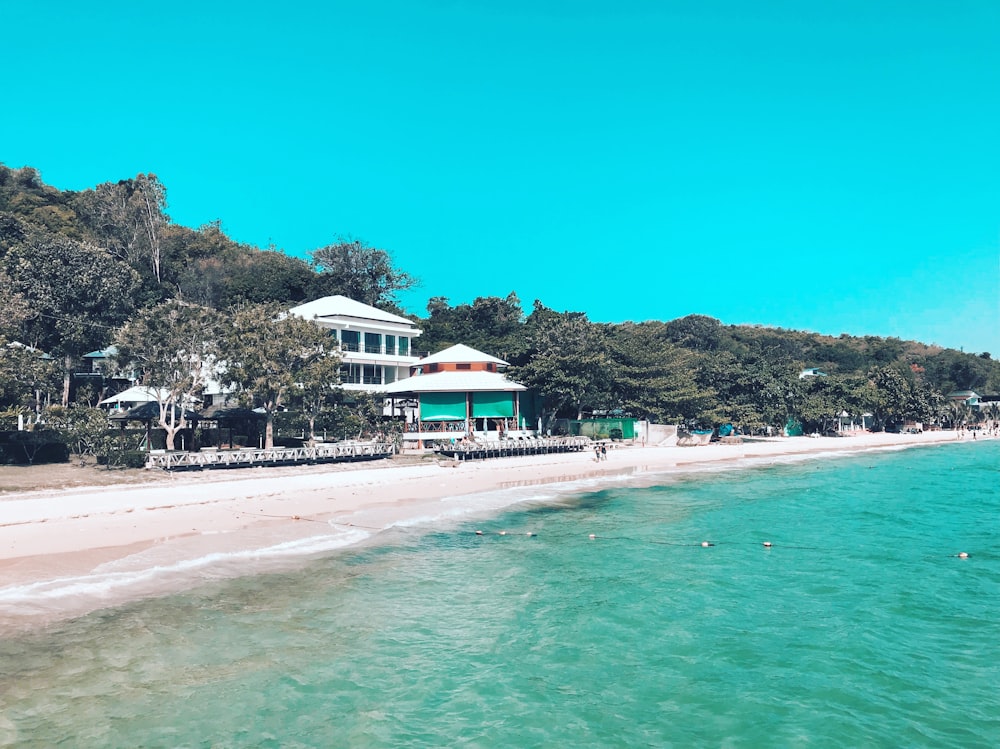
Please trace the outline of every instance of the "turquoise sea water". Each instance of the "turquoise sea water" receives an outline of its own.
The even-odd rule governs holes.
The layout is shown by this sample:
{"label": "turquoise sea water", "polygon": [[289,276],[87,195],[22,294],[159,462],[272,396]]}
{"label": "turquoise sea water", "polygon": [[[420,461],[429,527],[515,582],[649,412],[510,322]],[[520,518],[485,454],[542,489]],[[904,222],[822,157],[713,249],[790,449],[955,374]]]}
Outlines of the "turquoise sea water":
{"label": "turquoise sea water", "polygon": [[521,505],[489,521],[395,530],[380,544],[311,561],[298,571],[210,583],[186,593],[106,610],[38,632],[0,640],[0,747],[997,747],[1000,734],[1000,441],[904,450],[668,478],[656,486],[615,486],[544,505]]}

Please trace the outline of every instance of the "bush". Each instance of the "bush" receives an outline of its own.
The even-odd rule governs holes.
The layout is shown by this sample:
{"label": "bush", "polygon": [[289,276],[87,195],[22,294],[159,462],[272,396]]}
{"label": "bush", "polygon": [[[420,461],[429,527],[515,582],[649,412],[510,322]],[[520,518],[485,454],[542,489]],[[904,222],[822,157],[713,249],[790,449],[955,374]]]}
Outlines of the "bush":
{"label": "bush", "polygon": [[131,450],[129,451],[113,452],[106,455],[98,456],[97,461],[100,465],[114,466],[126,468],[145,468],[147,457],[146,452]]}
{"label": "bush", "polygon": [[69,462],[69,449],[58,433],[47,430],[34,430],[32,431],[20,431],[0,432],[0,463],[10,465],[57,463]]}

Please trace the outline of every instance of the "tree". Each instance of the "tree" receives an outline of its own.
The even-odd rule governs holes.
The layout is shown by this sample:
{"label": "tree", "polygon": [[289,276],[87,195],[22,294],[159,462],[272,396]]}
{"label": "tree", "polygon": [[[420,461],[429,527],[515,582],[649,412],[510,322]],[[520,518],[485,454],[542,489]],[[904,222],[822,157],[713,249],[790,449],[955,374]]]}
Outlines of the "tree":
{"label": "tree", "polygon": [[422,344],[432,351],[440,350],[456,343],[462,343],[507,360],[520,356],[525,350],[523,315],[520,301],[515,292],[511,292],[507,297],[477,297],[472,304],[461,304],[451,308],[446,297],[434,297],[429,300],[427,307],[429,315],[422,325],[423,332],[421,339]]}
{"label": "tree", "polygon": [[22,296],[31,307],[32,315],[22,326],[26,344],[63,359],[63,405],[68,405],[72,370],[76,360],[86,352],[105,347],[112,337],[112,331],[123,323],[134,307],[133,298],[139,284],[139,277],[127,264],[114,259],[101,249],[60,236],[35,232],[10,250],[5,260],[14,291]]}
{"label": "tree", "polygon": [[79,194],[76,203],[79,212],[99,243],[106,247],[115,257],[129,264],[137,270],[148,270],[158,285],[161,281],[162,235],[169,219],[166,215],[166,189],[154,174],[139,174],[133,179],[122,180],[116,183],[105,183]]}
{"label": "tree", "polygon": [[695,379],[697,356],[694,352],[674,346],[666,338],[663,323],[626,323],[618,326],[609,326],[606,330],[606,341],[613,364],[613,397],[623,411],[662,423],[694,420],[712,404],[714,392],[699,386]]}
{"label": "tree", "polygon": [[166,432],[166,448],[173,451],[176,433],[188,427],[187,411],[207,384],[217,373],[221,322],[218,314],[209,309],[171,300],[154,307],[143,310],[120,330],[116,338],[116,366],[131,368],[138,373],[140,382],[156,394],[159,409],[158,424]]}
{"label": "tree", "polygon": [[295,392],[301,396],[302,410],[308,421],[310,443],[315,443],[315,426],[317,417],[332,403],[337,393],[340,382],[340,356],[336,350],[332,350],[325,355],[316,357],[301,368],[298,380],[295,385]]}
{"label": "tree", "polygon": [[[51,358],[37,350],[16,342],[10,342],[0,346],[0,404],[24,407],[31,403],[36,416],[41,413],[43,401],[49,393],[58,389],[59,375],[56,364]],[[0,345],[4,340],[0,337]]]}
{"label": "tree", "polygon": [[95,456],[106,452],[112,443],[107,414],[102,409],[73,404],[68,407],[54,406],[46,412],[45,423],[48,428],[59,433],[72,453],[79,456],[81,465],[83,465],[87,456]]}
{"label": "tree", "polygon": [[611,402],[611,362],[600,329],[588,320],[585,314],[572,312],[556,313],[536,300],[534,311],[526,324],[529,350],[527,363],[509,370],[510,377],[522,384],[539,390],[545,400],[546,421],[563,409],[571,408],[580,419],[584,408],[607,408]]}
{"label": "tree", "polygon": [[910,384],[899,370],[890,366],[876,366],[869,372],[869,381],[872,387],[868,392],[868,401],[866,405],[873,415],[876,429],[882,429],[889,424],[902,421],[905,417],[911,394]]}
{"label": "tree", "polygon": [[222,358],[225,363],[225,378],[240,388],[243,400],[249,405],[262,407],[267,417],[265,437],[267,447],[273,447],[273,427],[274,413],[285,405],[289,397],[301,383],[307,379],[307,368],[317,359],[327,357],[336,350],[336,339],[311,322],[288,314],[278,305],[247,305],[231,311],[232,325],[222,338]]}
{"label": "tree", "polygon": [[335,243],[316,250],[310,253],[313,264],[321,273],[318,286],[327,294],[340,294],[372,306],[396,304],[396,293],[414,287],[418,283],[412,276],[395,268],[390,255],[386,250],[367,246],[362,241],[340,238]]}

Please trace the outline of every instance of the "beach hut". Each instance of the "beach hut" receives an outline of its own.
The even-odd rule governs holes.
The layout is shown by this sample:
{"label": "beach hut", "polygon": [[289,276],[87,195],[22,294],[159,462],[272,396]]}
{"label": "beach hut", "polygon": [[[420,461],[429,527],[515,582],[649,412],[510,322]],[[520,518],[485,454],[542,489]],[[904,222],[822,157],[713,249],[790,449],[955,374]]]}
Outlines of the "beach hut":
{"label": "beach hut", "polygon": [[404,441],[421,447],[428,443],[476,438],[495,439],[533,435],[538,414],[537,399],[526,387],[507,378],[501,371],[508,366],[506,361],[459,344],[422,359],[413,366],[410,377],[386,386],[383,392],[388,399],[413,399],[417,401],[417,412],[404,430]]}
{"label": "beach hut", "polygon": [[[111,415],[109,420],[113,424],[118,424],[123,434],[127,426],[128,422],[135,421],[143,423],[145,427],[145,436],[144,443],[146,451],[149,452],[151,448],[153,423],[159,423],[160,415],[160,405],[154,400]],[[180,436],[181,442],[181,449],[189,449],[194,447],[193,435],[200,418],[198,413],[189,409],[181,409],[177,406],[173,406],[173,418],[179,422],[182,413],[185,420],[190,424],[190,434],[186,436],[182,432]]]}

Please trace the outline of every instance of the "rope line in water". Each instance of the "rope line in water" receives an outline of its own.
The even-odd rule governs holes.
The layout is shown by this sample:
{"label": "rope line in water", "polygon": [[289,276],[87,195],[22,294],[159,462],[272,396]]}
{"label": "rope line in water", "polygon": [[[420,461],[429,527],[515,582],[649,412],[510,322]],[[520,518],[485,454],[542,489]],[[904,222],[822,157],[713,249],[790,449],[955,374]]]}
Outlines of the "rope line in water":
{"label": "rope line in water", "polygon": [[[785,544],[776,545],[769,541],[757,542],[738,542],[726,541],[716,542],[704,541],[695,543],[667,541],[652,539],[642,539],[626,536],[606,536],[593,533],[588,534],[588,540],[624,541],[682,548],[712,548],[718,546],[732,546],[759,545],[767,550],[776,549],[787,549],[817,551],[827,551],[832,550],[823,547],[805,546]],[[282,515],[236,511],[236,513],[253,517],[262,517],[298,521],[302,520],[330,525],[336,525],[379,532],[387,529],[352,523],[337,523],[296,515]],[[493,532],[487,532],[477,528],[473,533],[477,537],[494,536],[523,536],[529,538],[537,538],[539,534],[530,530],[523,533],[504,530]],[[965,551],[947,555],[951,558],[969,559],[972,555]],[[442,532],[439,529],[423,526],[422,530]]]}

